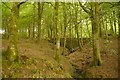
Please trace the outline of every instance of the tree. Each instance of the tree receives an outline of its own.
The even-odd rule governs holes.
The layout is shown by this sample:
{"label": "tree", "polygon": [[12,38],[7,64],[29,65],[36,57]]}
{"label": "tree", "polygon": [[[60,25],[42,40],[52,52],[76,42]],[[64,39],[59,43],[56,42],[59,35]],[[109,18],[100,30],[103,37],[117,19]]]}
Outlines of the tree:
{"label": "tree", "polygon": [[16,60],[18,61],[18,44],[17,46],[18,40],[18,33],[19,19],[19,9],[18,4],[20,3],[16,2],[13,2],[12,9],[12,15],[11,20],[10,31],[9,35],[10,33],[9,38],[9,43],[10,41],[8,48],[8,59],[11,63],[12,62]]}
{"label": "tree", "polygon": [[103,18],[105,17],[103,15],[102,20],[103,24],[102,22],[105,34],[105,37],[108,38],[107,25],[107,19]]}
{"label": "tree", "polygon": [[102,64],[102,61],[100,55],[99,41],[99,21],[100,23],[99,19],[100,13],[99,15],[100,11],[100,4],[98,2],[90,3],[91,4],[91,8],[90,11],[87,9],[79,2],[80,5],[85,12],[89,14],[91,18],[92,28],[92,38],[93,46],[93,50],[94,64],[96,66],[98,66]]}
{"label": "tree", "polygon": [[98,2],[94,2],[96,3],[92,3],[92,13],[91,17],[92,25],[92,31],[93,45],[93,50],[94,64],[96,66],[98,66],[102,64],[102,59],[101,61],[100,53],[99,40],[99,21],[100,23],[99,17],[100,13],[99,15],[100,11],[99,13],[100,9],[100,6]]}
{"label": "tree", "polygon": [[42,2],[43,3],[38,2],[38,41],[41,41],[41,22],[43,10],[43,7],[44,3]]}
{"label": "tree", "polygon": [[120,37],[120,0],[118,3],[119,7],[118,5],[118,22],[119,34],[119,39]]}
{"label": "tree", "polygon": [[117,28],[116,23],[116,18],[115,11],[113,11],[114,18],[113,23],[114,23],[114,27],[115,31],[114,30],[115,34],[117,33],[117,29],[115,28]]}
{"label": "tree", "polygon": [[35,1],[33,4],[33,8],[32,21],[32,26],[31,26],[33,30],[32,31],[32,38],[36,37],[35,36]]}
{"label": "tree", "polygon": [[26,2],[20,2],[22,3],[17,2],[13,2],[12,4],[11,15],[11,19],[9,29],[9,45],[7,51],[8,53],[7,58],[10,62],[11,63],[15,61],[17,61],[19,60],[18,57],[19,59],[18,54],[18,36],[19,38],[18,34],[19,20],[19,11],[20,5],[21,5]]}
{"label": "tree", "polygon": [[63,3],[63,10],[64,22],[64,40],[63,44],[64,42],[63,47],[64,47],[63,52],[64,54],[66,43],[66,34],[67,22],[67,16],[65,3]]}
{"label": "tree", "polygon": [[59,23],[58,14],[59,2],[55,2],[55,21],[56,33],[56,50],[55,59],[58,63],[59,61],[60,55],[59,57],[60,53],[60,49],[59,51],[60,47],[60,31],[58,23]]}
{"label": "tree", "polygon": [[[75,16],[74,20],[76,21],[74,21],[75,27],[75,31],[77,35],[78,42],[79,48],[81,51],[82,47],[80,40],[78,29],[78,25],[77,21],[78,17],[77,14],[78,16],[77,12],[78,14],[77,10],[78,12],[78,7],[79,6],[75,5]],[[82,28],[81,28],[81,32],[82,32]],[[83,26],[79,26],[81,27],[82,27]]]}

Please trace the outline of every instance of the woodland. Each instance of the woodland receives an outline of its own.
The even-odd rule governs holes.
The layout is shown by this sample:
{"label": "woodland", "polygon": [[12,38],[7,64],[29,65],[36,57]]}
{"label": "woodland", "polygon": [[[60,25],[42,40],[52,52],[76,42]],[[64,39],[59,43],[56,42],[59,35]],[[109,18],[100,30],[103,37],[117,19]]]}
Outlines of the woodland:
{"label": "woodland", "polygon": [[73,79],[80,78],[119,78],[118,69],[118,52],[119,48],[118,44],[120,36],[120,2],[63,2],[30,2],[24,1],[26,2],[0,2],[2,14],[2,28],[0,28],[0,34],[2,37],[2,47],[0,48],[1,52],[2,60],[2,78],[75,78]]}

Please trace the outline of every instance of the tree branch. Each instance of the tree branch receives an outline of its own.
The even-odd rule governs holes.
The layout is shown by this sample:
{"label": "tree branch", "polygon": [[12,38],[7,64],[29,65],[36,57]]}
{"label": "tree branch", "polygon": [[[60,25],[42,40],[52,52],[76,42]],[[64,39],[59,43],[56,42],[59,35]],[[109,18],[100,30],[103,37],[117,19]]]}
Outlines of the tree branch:
{"label": "tree branch", "polygon": [[90,14],[90,11],[85,8],[80,1],[79,4],[86,13]]}
{"label": "tree branch", "polygon": [[2,2],[5,6],[11,10],[13,10],[6,4],[4,3],[6,2]]}
{"label": "tree branch", "polygon": [[25,1],[18,4],[18,9],[20,6],[21,5],[29,0],[25,0]]}

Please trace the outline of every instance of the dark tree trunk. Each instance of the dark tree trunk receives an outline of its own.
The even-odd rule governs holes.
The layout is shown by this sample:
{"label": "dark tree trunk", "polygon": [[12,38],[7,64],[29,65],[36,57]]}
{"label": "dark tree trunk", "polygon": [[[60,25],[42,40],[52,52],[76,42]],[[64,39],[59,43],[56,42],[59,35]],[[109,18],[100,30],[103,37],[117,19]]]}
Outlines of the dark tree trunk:
{"label": "dark tree trunk", "polygon": [[116,16],[115,11],[113,11],[114,21],[114,26],[115,32],[114,30],[115,34],[117,33],[116,24],[116,18],[115,14]]}
{"label": "dark tree trunk", "polygon": [[33,29],[32,27],[33,30],[31,31],[33,31],[32,36],[33,39],[35,36],[35,2],[33,5],[33,16],[32,21],[32,25]]}

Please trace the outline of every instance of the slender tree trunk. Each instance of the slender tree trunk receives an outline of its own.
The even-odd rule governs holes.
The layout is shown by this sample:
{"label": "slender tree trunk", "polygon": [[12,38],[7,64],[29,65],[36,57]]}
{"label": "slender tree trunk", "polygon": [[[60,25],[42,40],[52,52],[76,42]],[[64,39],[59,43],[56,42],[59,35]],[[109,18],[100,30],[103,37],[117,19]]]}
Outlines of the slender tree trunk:
{"label": "slender tree trunk", "polygon": [[53,29],[51,24],[50,26],[50,40],[52,40],[53,36]]}
{"label": "slender tree trunk", "polygon": [[11,62],[18,61],[18,45],[17,47],[18,39],[18,25],[19,21],[18,23],[19,15],[19,11],[18,2],[13,2],[12,9],[12,18],[10,28],[10,32],[9,41],[8,54],[8,60]]}
{"label": "slender tree trunk", "polygon": [[[8,24],[6,24],[5,27],[5,39],[9,38],[7,37],[8,35]],[[8,23],[8,20],[6,18],[5,22]]]}
{"label": "slender tree trunk", "polygon": [[46,23],[47,25],[47,30],[48,38],[51,39],[50,36],[50,20],[49,22],[50,19],[48,17],[48,23]]}
{"label": "slender tree trunk", "polygon": [[47,18],[48,20],[47,22],[46,20],[46,24],[47,28],[46,26],[47,35],[49,36],[47,36],[49,40],[51,39],[50,32],[50,16],[49,14]]}
{"label": "slender tree trunk", "polygon": [[[102,35],[102,17],[100,15],[99,19],[100,23],[99,21],[99,36],[101,39]],[[100,9],[100,13],[98,14],[102,14],[102,9]]]}
{"label": "slender tree trunk", "polygon": [[[77,35],[78,43],[80,51],[82,48],[82,46],[80,40],[78,29],[77,18],[77,11],[78,11],[76,6],[75,13],[75,31]],[[82,26],[81,25],[81,27],[82,27]]]}
{"label": "slender tree trunk", "polygon": [[43,10],[44,3],[42,2],[43,3],[38,2],[38,40],[40,43],[41,39],[41,23]]}
{"label": "slender tree trunk", "polygon": [[88,33],[89,39],[90,37],[90,33],[88,25],[89,25],[88,22],[88,20],[86,20],[87,31]]}
{"label": "slender tree trunk", "polygon": [[101,39],[102,35],[102,23],[100,21],[99,26],[99,36]]}
{"label": "slender tree trunk", "polygon": [[64,54],[66,43],[66,34],[67,22],[67,15],[66,10],[65,3],[63,3],[63,10],[64,22],[64,40],[63,44],[64,42],[63,47],[64,47],[63,52]]}
{"label": "slender tree trunk", "polygon": [[[7,39],[9,38],[9,29],[10,23],[9,25],[10,21],[10,18],[9,18],[5,19],[5,20],[3,24],[5,25],[5,29],[4,27],[5,31],[5,33],[4,38]],[[7,23],[7,24],[6,25],[6,23]]]}
{"label": "slender tree trunk", "polygon": [[59,25],[58,12],[59,2],[55,2],[55,21],[56,33],[56,50],[55,59],[59,64],[60,58],[59,54],[60,56],[60,31],[59,27],[58,23]]}
{"label": "slender tree trunk", "polygon": [[[80,16],[80,22],[81,20],[80,25],[80,36],[79,40],[80,38],[80,43],[79,44],[81,47],[82,50],[83,43],[83,39],[82,35],[83,37],[83,32],[82,21],[82,17]],[[80,15],[82,14],[82,10],[80,10]]]}
{"label": "slender tree trunk", "polygon": [[107,37],[108,39],[107,30],[107,23],[105,23],[104,17],[103,15],[102,19],[104,30],[106,39]]}
{"label": "slender tree trunk", "polygon": [[102,64],[102,59],[101,61],[100,53],[99,40],[99,14],[100,4],[99,6],[98,2],[94,2],[96,3],[92,3],[92,12],[91,10],[92,16],[91,14],[92,18],[91,16],[92,26],[92,31],[93,45],[93,50],[94,64],[96,66],[98,66]]}
{"label": "slender tree trunk", "polygon": [[70,47],[72,50],[73,45],[72,40],[72,20],[70,23],[69,33],[70,31]]}
{"label": "slender tree trunk", "polygon": [[106,37],[108,40],[108,28],[107,21],[107,17],[105,20],[105,31]]}
{"label": "slender tree trunk", "polygon": [[112,16],[112,14],[109,20],[110,20],[110,29],[112,35],[114,32],[113,27]]}
{"label": "slender tree trunk", "polygon": [[119,7],[118,5],[118,23],[119,35],[119,41],[120,39],[120,0],[118,3]]}
{"label": "slender tree trunk", "polygon": [[113,11],[114,21],[114,26],[115,32],[114,30],[115,34],[117,33],[116,24],[116,18],[115,14],[116,16],[115,11]]}
{"label": "slender tree trunk", "polygon": [[29,25],[28,30],[28,34],[29,38],[33,38],[31,36],[31,25]]}
{"label": "slender tree trunk", "polygon": [[29,27],[29,38],[32,39],[33,37],[33,25],[32,20]]}
{"label": "slender tree trunk", "polygon": [[31,38],[34,38],[35,36],[35,3],[34,1],[33,8],[32,18],[31,29]]}
{"label": "slender tree trunk", "polygon": [[71,13],[71,9],[69,7],[70,11],[70,22],[69,26],[70,26],[69,30],[70,36],[69,34],[70,40],[70,48],[72,48],[72,26]]}

